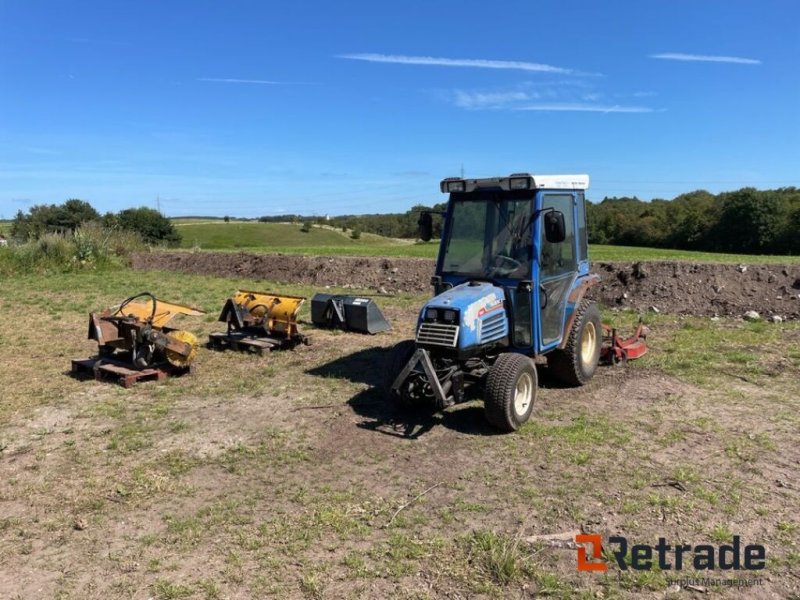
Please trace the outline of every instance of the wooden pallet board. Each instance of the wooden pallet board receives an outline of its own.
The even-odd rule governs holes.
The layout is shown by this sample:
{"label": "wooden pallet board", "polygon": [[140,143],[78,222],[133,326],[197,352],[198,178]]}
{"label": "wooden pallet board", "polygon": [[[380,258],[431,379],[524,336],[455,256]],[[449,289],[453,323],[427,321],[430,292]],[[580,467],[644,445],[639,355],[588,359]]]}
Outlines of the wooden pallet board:
{"label": "wooden pallet board", "polygon": [[240,334],[234,333],[230,334],[219,332],[210,334],[208,346],[212,349],[224,351],[225,350],[231,350],[254,353],[261,355],[270,351],[289,348],[294,345],[289,340],[266,337],[257,337],[244,334]]}
{"label": "wooden pallet board", "polygon": [[191,367],[178,368],[167,365],[139,370],[131,368],[124,363],[112,359],[97,357],[83,359],[76,359],[72,361],[72,374],[77,377],[92,377],[98,381],[105,381],[116,382],[127,389],[139,382],[150,381],[164,381],[167,377],[183,375],[192,371]]}

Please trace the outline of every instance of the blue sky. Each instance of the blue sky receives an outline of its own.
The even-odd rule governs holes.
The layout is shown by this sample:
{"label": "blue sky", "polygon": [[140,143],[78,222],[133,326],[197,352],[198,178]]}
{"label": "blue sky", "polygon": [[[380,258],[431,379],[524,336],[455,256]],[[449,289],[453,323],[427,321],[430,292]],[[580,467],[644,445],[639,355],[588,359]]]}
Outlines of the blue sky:
{"label": "blue sky", "polygon": [[286,213],[331,214],[400,211],[417,203],[439,202],[438,180],[453,175],[490,176],[515,172],[590,173],[592,200],[608,195],[670,198],[687,190],[798,185],[800,136],[800,37],[796,36],[800,2],[751,0],[558,2],[413,1],[401,2],[138,1],[132,2],[0,0],[0,216],[7,218],[34,203],[55,203],[77,196],[104,211],[157,203],[168,215],[207,214],[245,216]]}

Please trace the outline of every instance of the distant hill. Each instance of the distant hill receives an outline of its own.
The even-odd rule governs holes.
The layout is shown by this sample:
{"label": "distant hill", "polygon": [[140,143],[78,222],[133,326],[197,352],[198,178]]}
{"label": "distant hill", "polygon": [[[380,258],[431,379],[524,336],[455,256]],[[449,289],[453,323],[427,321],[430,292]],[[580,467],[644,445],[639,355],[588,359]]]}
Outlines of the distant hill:
{"label": "distant hill", "polygon": [[208,250],[254,249],[281,251],[296,251],[306,249],[323,252],[328,248],[333,253],[380,254],[390,249],[397,251],[389,254],[431,256],[434,252],[425,245],[416,245],[413,240],[403,240],[384,237],[368,233],[361,233],[359,239],[352,239],[352,230],[345,231],[327,225],[314,225],[307,231],[302,231],[302,225],[298,223],[274,223],[209,220],[173,221],[182,237],[181,247]]}

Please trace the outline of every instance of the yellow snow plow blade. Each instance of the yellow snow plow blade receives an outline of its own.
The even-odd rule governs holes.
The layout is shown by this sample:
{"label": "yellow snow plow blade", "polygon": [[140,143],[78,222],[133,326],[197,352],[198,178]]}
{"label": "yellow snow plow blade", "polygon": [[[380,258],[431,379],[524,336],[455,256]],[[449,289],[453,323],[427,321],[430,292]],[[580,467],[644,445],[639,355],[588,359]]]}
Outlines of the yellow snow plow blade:
{"label": "yellow snow plow blade", "polygon": [[263,328],[265,334],[279,337],[294,338],[298,336],[297,316],[304,301],[304,297],[285,295],[280,295],[244,290],[238,290],[225,306],[219,320],[223,322],[230,322],[235,321],[236,329],[244,329],[250,327],[256,327]]}
{"label": "yellow snow plow blade", "polygon": [[153,301],[150,297],[131,301],[105,311],[101,316],[120,316],[133,317],[140,321],[149,323],[154,327],[160,329],[164,327],[178,314],[193,316],[200,316],[206,314],[197,309],[183,305],[157,300]]}

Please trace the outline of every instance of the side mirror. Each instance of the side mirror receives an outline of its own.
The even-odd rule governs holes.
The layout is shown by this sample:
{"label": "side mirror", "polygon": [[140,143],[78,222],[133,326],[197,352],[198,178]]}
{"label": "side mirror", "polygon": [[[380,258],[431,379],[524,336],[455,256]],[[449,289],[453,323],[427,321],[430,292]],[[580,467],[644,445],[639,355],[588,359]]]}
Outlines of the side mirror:
{"label": "side mirror", "polygon": [[566,238],[565,218],[562,212],[553,210],[546,213],[544,217],[545,237],[548,242],[553,244],[563,242]]}
{"label": "side mirror", "polygon": [[418,222],[420,239],[426,242],[431,240],[433,236],[433,222],[432,215],[426,211],[420,214]]}

